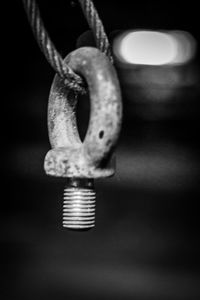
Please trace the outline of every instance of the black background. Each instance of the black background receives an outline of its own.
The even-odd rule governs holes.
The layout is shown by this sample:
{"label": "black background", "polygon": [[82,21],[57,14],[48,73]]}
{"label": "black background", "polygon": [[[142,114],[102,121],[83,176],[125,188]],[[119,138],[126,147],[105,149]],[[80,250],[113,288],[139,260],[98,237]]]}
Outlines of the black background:
{"label": "black background", "polygon": [[[191,91],[194,101],[190,102],[190,91],[187,95],[187,107],[193,106],[189,113],[185,109],[183,114],[179,105],[175,114],[167,114],[167,118],[147,119],[138,115],[136,119],[130,108],[131,103],[124,98],[124,118],[122,131],[117,152],[118,167],[115,178],[100,180],[96,183],[97,197],[96,229],[86,232],[73,232],[62,229],[62,193],[65,180],[46,177],[43,169],[43,160],[50,147],[48,139],[47,124],[47,108],[49,91],[54,73],[38,47],[31,31],[21,1],[11,1],[1,8],[3,23],[1,27],[1,46],[3,53],[1,58],[2,72],[1,126],[2,156],[1,232],[1,299],[80,299],[86,298],[103,299],[192,299],[200,299],[199,274],[199,179],[199,117],[199,93],[198,84]],[[197,1],[184,2],[172,1],[94,1],[109,36],[113,31],[138,28],[187,30],[199,41],[199,11]],[[44,22],[57,48],[63,56],[75,49],[77,39],[88,27],[78,4],[67,1],[38,1]],[[199,52],[194,67],[199,68]]]}

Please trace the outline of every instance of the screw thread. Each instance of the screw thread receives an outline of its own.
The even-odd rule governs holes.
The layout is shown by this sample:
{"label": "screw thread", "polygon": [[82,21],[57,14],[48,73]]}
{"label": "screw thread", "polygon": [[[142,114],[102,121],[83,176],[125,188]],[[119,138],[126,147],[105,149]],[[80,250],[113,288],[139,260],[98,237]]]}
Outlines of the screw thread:
{"label": "screw thread", "polygon": [[69,186],[64,189],[64,193],[63,214],[63,226],[72,229],[89,229],[95,226],[95,199],[96,197],[94,189],[90,186],[82,186],[78,185],[78,186],[70,184]]}

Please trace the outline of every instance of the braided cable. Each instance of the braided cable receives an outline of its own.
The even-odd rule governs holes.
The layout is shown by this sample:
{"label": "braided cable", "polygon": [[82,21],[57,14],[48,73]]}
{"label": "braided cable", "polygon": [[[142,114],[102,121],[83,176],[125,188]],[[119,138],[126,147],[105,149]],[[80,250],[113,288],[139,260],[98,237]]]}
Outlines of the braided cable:
{"label": "braided cable", "polygon": [[39,46],[45,56],[47,60],[55,71],[65,80],[65,83],[68,88],[72,89],[77,92],[84,93],[83,86],[83,81],[81,77],[74,73],[70,67],[65,63],[55,47],[49,36],[49,35],[44,26],[43,22],[41,18],[39,9],[35,1],[36,0],[23,0],[24,6],[33,32]]}
{"label": "braided cable", "polygon": [[92,30],[95,38],[96,44],[98,49],[104,53],[109,58],[111,62],[113,62],[112,53],[111,55],[111,50],[108,38],[105,32],[103,24],[93,3],[91,0],[79,0],[83,13],[84,14],[89,26]]}
{"label": "braided cable", "polygon": [[[85,93],[85,86],[83,81],[81,77],[75,73],[73,71],[64,61],[52,42],[46,29],[44,25],[41,17],[40,12],[35,0],[23,0],[23,2],[28,19],[35,37],[39,46],[41,50],[52,67],[64,80],[67,87],[79,93]],[[97,46],[104,54],[108,56],[112,63],[113,62],[109,42],[102,23],[92,1],[90,0],[79,0],[80,5],[89,25],[92,30],[95,37],[96,42]]]}

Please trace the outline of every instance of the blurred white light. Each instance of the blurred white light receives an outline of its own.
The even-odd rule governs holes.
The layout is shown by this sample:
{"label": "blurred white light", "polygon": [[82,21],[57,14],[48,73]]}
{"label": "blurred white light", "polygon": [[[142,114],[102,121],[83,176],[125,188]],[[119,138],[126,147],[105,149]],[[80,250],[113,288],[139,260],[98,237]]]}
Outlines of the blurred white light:
{"label": "blurred white light", "polygon": [[180,31],[176,30],[178,31],[170,31],[169,33],[174,40],[174,43],[176,43],[177,51],[175,58],[173,62],[173,63],[178,64],[182,64],[188,61],[192,58],[194,57],[196,50],[196,42],[193,36],[189,33],[185,31]]}
{"label": "blurred white light", "polygon": [[153,65],[179,64],[183,64],[192,58],[195,52],[196,46],[195,40],[189,33],[182,31],[172,31],[166,32],[145,30],[141,31],[132,31],[126,32],[119,36],[114,42],[113,46],[113,50],[118,59],[124,62],[132,64]]}

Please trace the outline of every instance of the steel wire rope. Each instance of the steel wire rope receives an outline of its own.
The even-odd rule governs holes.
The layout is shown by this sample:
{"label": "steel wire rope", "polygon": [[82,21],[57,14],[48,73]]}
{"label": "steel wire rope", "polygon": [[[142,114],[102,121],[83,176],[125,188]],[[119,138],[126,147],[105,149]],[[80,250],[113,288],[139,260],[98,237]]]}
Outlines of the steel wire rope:
{"label": "steel wire rope", "polygon": [[[82,78],[77,74],[66,64],[61,56],[57,50],[54,44],[51,40],[42,20],[38,5],[35,0],[23,0],[23,2],[25,9],[31,28],[39,46],[44,55],[51,66],[64,80],[67,87],[74,90],[76,92],[81,93],[85,93],[85,86]],[[97,46],[104,54],[108,56],[111,61],[113,61],[111,53],[109,41],[105,32],[104,27],[92,0],[78,0],[89,25],[94,35]]]}

